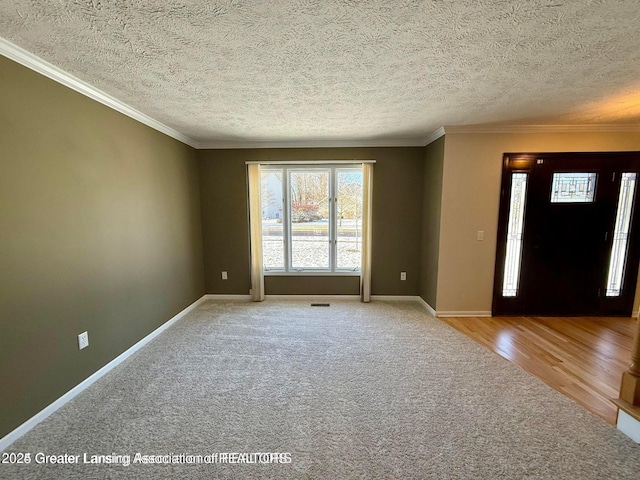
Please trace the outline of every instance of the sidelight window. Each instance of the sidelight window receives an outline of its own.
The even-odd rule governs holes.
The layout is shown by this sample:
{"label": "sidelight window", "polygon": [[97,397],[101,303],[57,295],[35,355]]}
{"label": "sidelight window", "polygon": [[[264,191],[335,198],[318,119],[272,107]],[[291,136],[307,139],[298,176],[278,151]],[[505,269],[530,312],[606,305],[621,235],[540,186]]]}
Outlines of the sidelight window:
{"label": "sidelight window", "polygon": [[511,191],[508,220],[505,261],[502,294],[505,297],[513,297],[517,296],[520,272],[522,248],[524,228],[524,215],[528,174],[524,173],[513,173],[511,179]]}
{"label": "sidelight window", "polygon": [[614,231],[612,239],[612,243],[606,293],[608,297],[620,296],[622,290],[622,286],[628,248],[633,206],[637,174],[635,173],[622,173]]}

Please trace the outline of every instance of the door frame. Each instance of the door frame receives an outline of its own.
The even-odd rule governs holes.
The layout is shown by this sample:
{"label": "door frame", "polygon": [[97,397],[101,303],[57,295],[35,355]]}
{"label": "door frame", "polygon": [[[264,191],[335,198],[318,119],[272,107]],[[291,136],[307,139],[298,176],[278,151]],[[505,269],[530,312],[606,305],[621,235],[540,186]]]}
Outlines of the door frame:
{"label": "door frame", "polygon": [[[501,180],[494,277],[492,315],[528,315],[518,308],[518,298],[503,297],[502,288],[505,267],[506,243],[511,192],[511,173],[527,173],[530,181],[534,177],[533,172],[539,160],[552,163],[555,158],[583,160],[584,164],[580,168],[588,168],[591,160],[604,160],[610,163],[612,170],[639,173],[635,191],[631,226],[622,291],[619,297],[606,297],[602,293],[599,310],[589,314],[596,316],[607,310],[606,316],[631,316],[634,302],[640,259],[640,241],[632,241],[640,238],[640,152],[598,152],[504,153],[502,161],[502,176]],[[527,209],[532,193],[532,183],[528,182],[524,209],[523,251],[526,244],[524,240],[527,233],[526,221]],[[620,179],[618,178],[615,185],[616,196],[619,191]],[[604,275],[602,292],[605,292],[607,271]],[[606,248],[610,251],[611,239]],[[613,223],[609,229],[613,231]],[[611,255],[607,251],[607,259]],[[613,222],[616,216],[614,211]],[[617,206],[617,195],[615,201]]]}

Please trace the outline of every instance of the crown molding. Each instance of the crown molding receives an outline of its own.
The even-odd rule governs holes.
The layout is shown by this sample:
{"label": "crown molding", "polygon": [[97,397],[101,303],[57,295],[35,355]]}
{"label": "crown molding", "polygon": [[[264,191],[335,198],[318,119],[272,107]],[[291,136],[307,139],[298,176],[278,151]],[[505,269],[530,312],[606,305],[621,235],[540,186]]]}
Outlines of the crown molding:
{"label": "crown molding", "polygon": [[387,147],[422,147],[425,145],[422,138],[411,138],[409,139],[395,139],[383,140],[379,139],[361,140],[313,140],[291,141],[260,141],[256,142],[250,141],[239,142],[219,141],[208,141],[196,142],[196,148],[201,149],[271,149],[280,148],[284,149],[289,148],[348,148]]}
{"label": "crown molding", "polygon": [[515,133],[524,134],[549,133],[622,133],[640,132],[640,124],[580,124],[578,125],[479,125],[457,126],[444,126],[443,129],[446,134],[496,133],[504,133],[511,134]]}
{"label": "crown molding", "polygon": [[75,91],[123,114],[196,149],[198,144],[194,140],[124,103],[119,100],[33,54],[10,42],[0,36],[0,54]]}
{"label": "crown molding", "polygon": [[425,146],[445,135],[445,127],[441,127],[422,139],[422,144]]}
{"label": "crown molding", "polygon": [[110,95],[1,37],[0,38],[0,54],[75,91],[196,149],[262,149],[285,148],[331,148],[404,147],[423,147],[446,134],[477,134],[481,133],[496,134],[575,133],[623,133],[640,132],[640,124],[560,125],[478,125],[442,126],[425,137],[421,138],[387,139],[370,139],[275,141],[231,141],[227,140],[213,141],[197,141],[141,112]]}

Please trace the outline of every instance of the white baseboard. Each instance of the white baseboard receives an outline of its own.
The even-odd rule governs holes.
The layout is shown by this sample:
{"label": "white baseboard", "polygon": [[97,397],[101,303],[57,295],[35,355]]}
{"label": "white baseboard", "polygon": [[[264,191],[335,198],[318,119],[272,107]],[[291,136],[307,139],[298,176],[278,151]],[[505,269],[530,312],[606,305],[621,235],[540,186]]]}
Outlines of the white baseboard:
{"label": "white baseboard", "polygon": [[448,317],[491,317],[492,315],[490,311],[436,311],[436,316],[441,318]]}
{"label": "white baseboard", "polygon": [[205,300],[229,300],[248,301],[252,301],[252,295],[232,294],[207,294],[202,298]]}
{"label": "white baseboard", "polygon": [[435,309],[419,296],[416,297],[416,299],[426,308],[430,315],[438,318],[451,317],[491,317],[492,315],[490,311],[439,311]]}
{"label": "white baseboard", "polygon": [[187,307],[118,356],[73,388],[49,405],[1,439],[0,440],[0,453],[21,437],[60,408],[121,363],[187,314],[194,309],[206,299],[206,295]]}
{"label": "white baseboard", "polygon": [[[313,295],[277,294],[266,294],[264,300],[311,300],[315,299],[328,300],[360,300],[360,295],[331,295],[317,294]],[[424,302],[420,297],[407,295],[371,295],[371,300],[386,301],[419,301]],[[252,300],[252,295],[230,294],[206,294],[203,299],[208,300]],[[429,307],[427,308],[433,310]]]}
{"label": "white baseboard", "polygon": [[630,438],[635,442],[640,444],[640,422],[622,410],[618,410],[617,427],[619,430]]}
{"label": "white baseboard", "polygon": [[[264,300],[311,300],[315,299],[328,300],[360,300],[360,295],[328,295],[320,294],[312,295],[266,294]],[[404,295],[371,295],[371,300],[386,301],[419,301],[427,305],[427,309],[432,312],[432,308],[418,296]],[[252,300],[251,295],[227,294],[207,294],[203,297],[207,300]]]}
{"label": "white baseboard", "polygon": [[414,296],[404,295],[371,295],[371,300],[386,301],[415,301],[419,297]]}
{"label": "white baseboard", "polygon": [[418,295],[417,299],[426,309],[431,316],[436,317],[437,317],[437,313],[436,310],[423,299],[419,296]]}

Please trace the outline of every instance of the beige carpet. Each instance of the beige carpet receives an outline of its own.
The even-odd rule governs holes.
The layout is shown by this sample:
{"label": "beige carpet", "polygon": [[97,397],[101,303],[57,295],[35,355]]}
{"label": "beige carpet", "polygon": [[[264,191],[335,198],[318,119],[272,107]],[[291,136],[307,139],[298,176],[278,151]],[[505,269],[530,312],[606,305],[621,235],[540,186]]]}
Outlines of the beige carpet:
{"label": "beige carpet", "polygon": [[[58,479],[280,478],[515,479],[640,479],[640,447],[599,418],[426,313],[418,303],[332,301],[330,307],[311,307],[307,301],[267,301],[261,304],[237,302],[206,302],[10,447],[9,452],[31,453],[32,463],[20,466],[0,464],[0,479]],[[79,464],[37,464],[33,457],[37,454],[78,456]],[[84,464],[84,454],[94,457],[113,464]],[[160,463],[142,463],[134,460],[155,460]]]}

